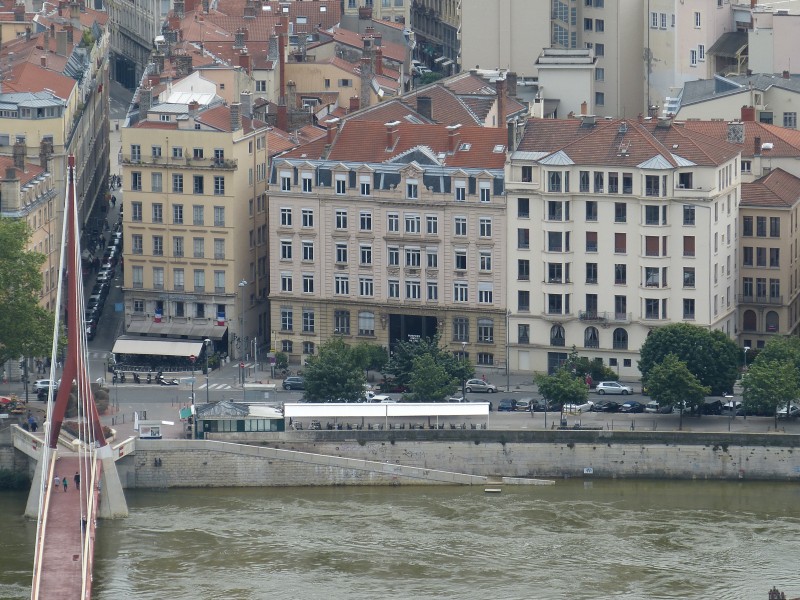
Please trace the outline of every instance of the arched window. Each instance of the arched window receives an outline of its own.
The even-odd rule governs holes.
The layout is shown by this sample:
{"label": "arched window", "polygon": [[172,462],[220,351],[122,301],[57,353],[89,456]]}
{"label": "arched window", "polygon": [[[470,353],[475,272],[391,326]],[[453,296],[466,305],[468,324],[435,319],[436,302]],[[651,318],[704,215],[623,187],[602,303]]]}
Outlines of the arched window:
{"label": "arched window", "polygon": [[751,310],[746,310],[743,315],[743,331],[756,331],[757,327],[757,317],[755,311]]}
{"label": "arched window", "polygon": [[779,316],[777,312],[773,311],[769,311],[766,315],[766,326],[767,332],[773,333],[779,331]]}
{"label": "arched window", "polygon": [[616,328],[613,333],[613,349],[628,349],[628,336],[627,331],[623,328]]}
{"label": "arched window", "polygon": [[584,338],[584,347],[589,348],[599,348],[599,333],[597,327],[590,326],[585,329]]}
{"label": "arched window", "polygon": [[565,332],[562,326],[557,324],[551,328],[550,337],[550,342],[552,346],[565,346]]}

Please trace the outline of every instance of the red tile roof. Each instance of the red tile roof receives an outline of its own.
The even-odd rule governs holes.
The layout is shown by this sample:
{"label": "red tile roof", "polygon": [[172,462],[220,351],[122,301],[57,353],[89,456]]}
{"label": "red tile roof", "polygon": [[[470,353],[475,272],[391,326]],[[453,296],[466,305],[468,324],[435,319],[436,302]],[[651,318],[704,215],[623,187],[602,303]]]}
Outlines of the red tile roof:
{"label": "red tile roof", "polygon": [[31,63],[23,63],[15,66],[2,82],[4,91],[23,92],[40,92],[46,89],[52,91],[54,95],[68,101],[77,83],[74,79]]}
{"label": "red tile roof", "polygon": [[298,147],[284,156],[291,158],[307,158],[314,159],[325,158],[336,161],[375,163],[388,161],[409,151],[420,147],[429,151],[445,165],[451,167],[497,169],[504,169],[507,134],[505,129],[472,126],[459,128],[455,140],[456,152],[449,152],[451,130],[442,125],[401,123],[397,125],[397,136],[393,148],[387,148],[387,125],[369,121],[344,121],[325,157],[326,139],[322,138],[316,142]]}
{"label": "red tile roof", "polygon": [[656,156],[661,156],[669,165],[678,166],[673,154],[703,166],[719,165],[733,158],[740,151],[737,146],[676,125],[661,128],[655,123],[640,123],[634,120],[615,119],[611,120],[599,119],[593,126],[583,126],[581,119],[556,120],[554,119],[528,119],[523,137],[517,149],[523,151],[554,153],[562,149],[575,164],[633,167]]}
{"label": "red tile roof", "polygon": [[[355,48],[360,51],[363,50],[363,40],[366,36],[340,27],[336,27],[332,29],[333,41]],[[381,43],[381,50],[384,57],[398,63],[405,61],[405,47],[399,44],[382,40]]]}
{"label": "red tile roof", "polygon": [[435,83],[420,88],[402,98],[403,102],[418,110],[417,97],[422,96],[427,96],[431,98],[432,118],[435,122],[447,125],[455,124],[470,125],[478,125],[483,124],[482,120],[473,112],[452,92],[441,84]]}
{"label": "red tile roof", "polygon": [[[773,148],[768,152],[771,157],[800,157],[800,131],[753,121],[741,122],[744,130],[744,139],[743,144],[739,144],[743,158],[750,158],[754,156],[755,138],[759,136],[761,143],[773,143]],[[727,139],[729,123],[724,121],[698,121],[692,120],[679,123],[686,129],[699,132],[718,139]]]}
{"label": "red tile roof", "polygon": [[[16,168],[16,175],[20,181],[20,187],[24,186],[44,172],[45,172],[42,167],[25,161],[23,170]],[[6,172],[8,168],[15,166],[13,157],[9,156],[0,156],[0,178],[6,181]]]}
{"label": "red tile roof", "polygon": [[741,207],[762,207],[791,208],[800,201],[800,178],[793,175],[781,169],[777,168],[752,183],[743,183],[741,189]]}

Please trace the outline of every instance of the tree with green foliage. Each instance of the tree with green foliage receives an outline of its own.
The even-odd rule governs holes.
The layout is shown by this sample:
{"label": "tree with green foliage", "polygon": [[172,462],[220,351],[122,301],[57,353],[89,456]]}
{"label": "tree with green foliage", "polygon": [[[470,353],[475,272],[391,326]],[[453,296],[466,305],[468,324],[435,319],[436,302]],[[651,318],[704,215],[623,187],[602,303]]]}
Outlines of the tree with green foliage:
{"label": "tree with green foliage", "polygon": [[382,346],[366,342],[361,342],[352,347],[354,355],[358,363],[364,371],[383,371],[384,368],[389,358],[386,348]]}
{"label": "tree with green foliage", "polygon": [[650,396],[659,403],[660,407],[670,406],[678,408],[680,412],[680,421],[679,428],[682,428],[683,408],[697,409],[710,393],[710,387],[702,385],[698,379],[677,355],[671,353],[666,355],[662,361],[651,368],[648,375],[647,382]]}
{"label": "tree with green foliage", "polygon": [[[98,414],[103,415],[108,408],[110,400],[108,390],[96,382],[92,382],[90,386]],[[75,417],[79,415],[78,406],[78,396],[77,383],[73,382],[68,400],[66,412],[66,417]]]}
{"label": "tree with green foliage", "polygon": [[785,406],[788,412],[790,406],[800,395],[800,339],[793,337],[777,337],[770,340],[765,346],[743,376],[742,383],[744,390],[744,407],[747,414],[774,414],[777,422],[777,410]]}
{"label": "tree with green foliage", "polygon": [[577,349],[574,344],[565,365],[576,377],[580,377],[585,381],[588,374],[594,382],[607,381],[616,381],[619,377],[617,373],[612,369],[604,365],[601,358],[590,359],[579,355]]}
{"label": "tree with green foliage", "polygon": [[31,235],[24,221],[4,218],[0,218],[0,307],[0,363],[26,356],[40,356],[50,354],[53,336],[54,315],[41,307],[38,303],[42,285],[41,267],[45,259],[41,253],[26,250]]}
{"label": "tree with green foliage", "polygon": [[407,397],[409,401],[420,402],[442,401],[447,397],[453,394],[461,385],[460,381],[452,377],[443,365],[437,362],[431,354],[425,354],[413,357],[413,367],[410,379],[412,393]]}
{"label": "tree with green foliage", "polygon": [[548,403],[556,403],[561,405],[563,415],[563,406],[567,404],[580,405],[585,403],[588,397],[588,389],[583,378],[573,375],[571,371],[565,368],[561,368],[552,375],[538,374],[534,377],[534,382],[537,384],[539,392]]}
{"label": "tree with green foliage", "polygon": [[420,85],[425,85],[436,82],[443,78],[445,74],[437,72],[431,71],[423,74],[420,78]]}
{"label": "tree with green foliage", "polygon": [[459,356],[440,346],[440,339],[438,335],[432,338],[428,337],[413,341],[402,341],[397,344],[385,367],[387,373],[392,374],[398,384],[411,386],[411,378],[414,368],[414,358],[425,355],[430,355],[435,363],[444,368],[450,378],[462,382],[474,376],[474,368],[468,359]]}
{"label": "tree with green foliage", "polygon": [[690,324],[678,323],[658,328],[652,331],[641,348],[639,366],[645,384],[649,388],[649,375],[652,368],[663,362],[666,356],[671,353],[675,354],[683,360],[691,373],[695,375],[702,385],[709,387],[712,395],[723,395],[731,391],[737,375],[741,351],[721,330],[710,330]]}
{"label": "tree with green foliage", "polygon": [[337,401],[356,402],[362,399],[364,392],[365,377],[362,369],[352,348],[339,337],[333,337],[319,347],[319,353],[309,358],[307,367],[304,371],[305,389],[305,399],[316,402],[333,402]]}

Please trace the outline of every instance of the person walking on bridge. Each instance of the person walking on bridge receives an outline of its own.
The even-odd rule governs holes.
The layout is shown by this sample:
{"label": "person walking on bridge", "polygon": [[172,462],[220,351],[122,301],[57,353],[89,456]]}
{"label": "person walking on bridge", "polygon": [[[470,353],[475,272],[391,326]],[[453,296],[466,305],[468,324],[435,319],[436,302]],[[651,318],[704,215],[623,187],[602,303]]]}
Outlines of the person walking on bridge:
{"label": "person walking on bridge", "polygon": [[76,490],[80,490],[80,475],[78,471],[76,471],[76,472],[73,479],[75,484]]}
{"label": "person walking on bridge", "polygon": [[62,479],[62,481],[65,494],[66,493],[68,489],[68,479],[65,475]]}
{"label": "person walking on bridge", "polygon": [[59,488],[61,484],[61,480],[59,476],[57,475],[55,475],[54,480],[54,485],[55,489],[58,489]]}

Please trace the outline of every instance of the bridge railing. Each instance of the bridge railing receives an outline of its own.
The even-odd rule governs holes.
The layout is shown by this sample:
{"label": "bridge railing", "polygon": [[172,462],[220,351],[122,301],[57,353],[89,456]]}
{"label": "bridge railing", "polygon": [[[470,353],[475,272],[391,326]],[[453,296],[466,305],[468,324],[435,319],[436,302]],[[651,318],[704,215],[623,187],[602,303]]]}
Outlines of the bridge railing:
{"label": "bridge railing", "polygon": [[45,496],[40,503],[40,508],[39,523],[37,529],[37,537],[35,541],[35,546],[33,574],[31,596],[32,600],[38,600],[41,581],[42,569],[42,559],[44,551],[50,500],[51,484],[54,479],[55,465],[55,453],[45,453],[42,457],[46,456],[50,459],[42,468],[42,476],[44,480],[41,493]]}
{"label": "bridge railing", "polygon": [[95,524],[97,516],[97,508],[99,500],[99,485],[102,463],[96,459],[95,452],[91,452],[91,470],[89,480],[89,486],[86,490],[87,494],[87,506],[86,521],[81,523],[82,547],[82,559],[81,563],[82,575],[82,599],[90,600],[91,594],[95,533]]}

